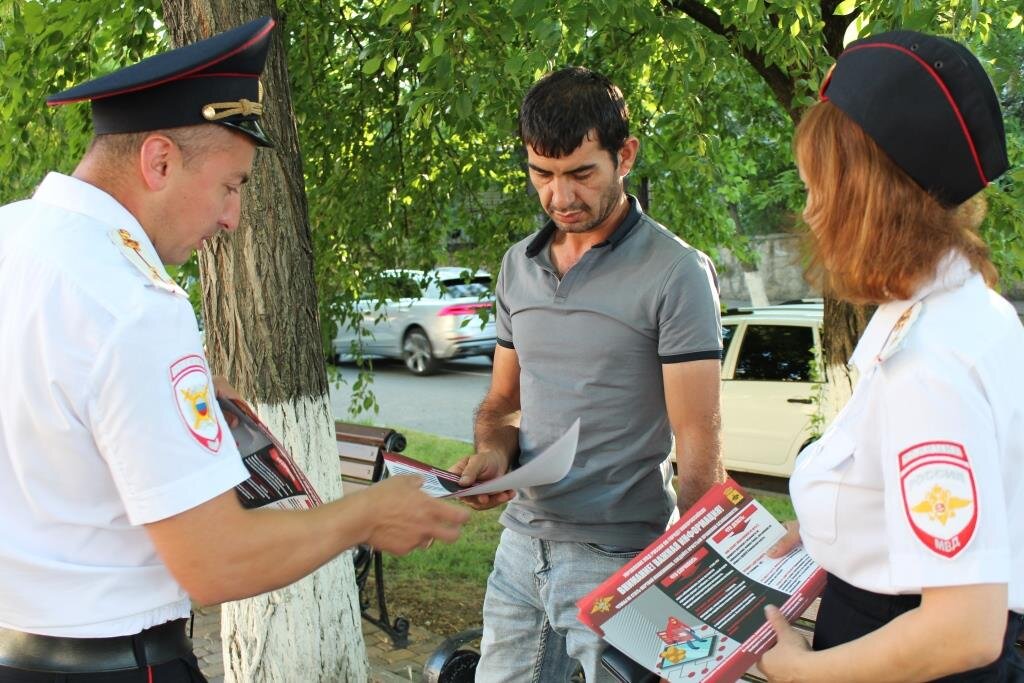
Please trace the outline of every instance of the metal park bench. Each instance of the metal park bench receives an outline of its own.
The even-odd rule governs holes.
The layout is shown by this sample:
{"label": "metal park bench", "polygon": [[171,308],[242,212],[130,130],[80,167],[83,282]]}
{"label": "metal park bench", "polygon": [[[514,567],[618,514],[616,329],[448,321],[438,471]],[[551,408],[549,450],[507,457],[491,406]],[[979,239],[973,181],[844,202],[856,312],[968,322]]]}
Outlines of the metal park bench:
{"label": "metal park bench", "polygon": [[[406,447],[406,439],[402,434],[391,429],[365,426],[338,421],[335,425],[337,449],[340,460],[344,495],[368,486],[386,476],[383,458],[384,451],[401,452]],[[357,547],[354,552],[354,562],[362,617],[387,633],[396,649],[408,646],[410,622],[403,617],[390,618],[386,601],[382,557],[379,551],[366,544]],[[376,596],[376,616],[370,612],[372,600],[365,587],[372,569]]]}

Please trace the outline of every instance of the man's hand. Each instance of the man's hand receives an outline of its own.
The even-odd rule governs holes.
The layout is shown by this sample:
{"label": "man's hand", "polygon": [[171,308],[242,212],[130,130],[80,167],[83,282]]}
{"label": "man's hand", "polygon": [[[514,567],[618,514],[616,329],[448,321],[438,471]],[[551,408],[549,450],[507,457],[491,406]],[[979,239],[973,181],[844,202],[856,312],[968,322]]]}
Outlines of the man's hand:
{"label": "man's hand", "polygon": [[[464,486],[494,479],[508,472],[508,459],[495,451],[486,451],[463,458],[450,468],[451,473],[460,475],[459,485]],[[461,500],[474,509],[479,510],[489,509],[507,502],[515,496],[515,492],[511,490],[496,493],[462,497]]]}
{"label": "man's hand", "polygon": [[765,614],[776,635],[777,641],[776,645],[762,656],[757,666],[771,683],[786,683],[800,680],[799,671],[802,660],[810,651],[810,647],[805,639],[791,627],[780,611],[774,606],[767,606],[765,610]]}
{"label": "man's hand", "polygon": [[422,479],[416,476],[398,476],[388,478],[348,497],[359,501],[364,511],[360,519],[364,520],[370,530],[366,542],[381,551],[396,555],[403,555],[419,548],[425,548],[436,539],[451,543],[460,536],[460,528],[470,517],[466,510],[431,497],[421,491]]}

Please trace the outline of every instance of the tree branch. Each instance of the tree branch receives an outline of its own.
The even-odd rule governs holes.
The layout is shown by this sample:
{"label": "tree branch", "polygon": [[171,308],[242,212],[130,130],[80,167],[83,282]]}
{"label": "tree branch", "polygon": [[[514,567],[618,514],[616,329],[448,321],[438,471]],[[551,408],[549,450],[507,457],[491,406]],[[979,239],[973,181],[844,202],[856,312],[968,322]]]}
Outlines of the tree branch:
{"label": "tree branch", "polygon": [[[705,5],[695,0],[661,0],[662,6],[666,9],[683,13],[712,32],[726,39],[737,53],[751,65],[767,84],[776,100],[795,123],[799,117],[799,112],[793,105],[795,94],[795,81],[789,74],[776,66],[768,65],[764,57],[760,52],[742,45],[738,39],[739,32],[735,27],[725,26],[718,15]],[[832,0],[821,0],[827,2]]]}
{"label": "tree branch", "polygon": [[821,0],[820,5],[821,17],[824,23],[823,36],[823,44],[828,54],[834,58],[838,57],[843,48],[843,40],[847,27],[862,12],[858,7],[851,14],[843,16],[835,16],[835,10],[842,0]]}

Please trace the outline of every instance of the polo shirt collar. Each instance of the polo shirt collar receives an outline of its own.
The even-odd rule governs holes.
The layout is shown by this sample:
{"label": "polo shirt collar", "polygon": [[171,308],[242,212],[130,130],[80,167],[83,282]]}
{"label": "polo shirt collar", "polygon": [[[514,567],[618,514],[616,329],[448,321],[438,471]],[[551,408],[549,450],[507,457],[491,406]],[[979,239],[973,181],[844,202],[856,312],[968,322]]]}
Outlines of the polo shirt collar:
{"label": "polo shirt collar", "polygon": [[[593,248],[605,247],[610,245],[613,249],[627,237],[639,221],[643,212],[635,196],[627,195],[629,206],[628,212],[612,234],[603,242],[595,244]],[[557,228],[552,220],[548,220],[526,248],[526,256],[533,259],[546,247]]]}
{"label": "polo shirt collar", "polygon": [[859,341],[850,359],[850,363],[856,366],[861,374],[865,373],[877,359],[887,341],[896,323],[907,310],[931,294],[938,292],[951,290],[961,286],[973,277],[980,277],[971,270],[970,263],[960,253],[951,251],[939,261],[934,278],[920,287],[909,299],[887,302],[879,305]]}

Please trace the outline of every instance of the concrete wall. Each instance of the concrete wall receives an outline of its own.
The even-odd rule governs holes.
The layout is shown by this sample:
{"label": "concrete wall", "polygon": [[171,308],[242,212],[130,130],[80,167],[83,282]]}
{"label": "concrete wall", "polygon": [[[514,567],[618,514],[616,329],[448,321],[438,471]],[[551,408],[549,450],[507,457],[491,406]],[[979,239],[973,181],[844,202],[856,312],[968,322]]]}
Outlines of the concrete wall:
{"label": "concrete wall", "polygon": [[[744,268],[728,249],[721,248],[715,262],[720,281],[722,302],[728,306],[743,306],[775,304],[794,299],[821,296],[803,280],[798,237],[787,234],[773,234],[751,238],[751,245],[759,255],[758,265],[755,271],[745,272]],[[1014,302],[1019,312],[1024,316],[1024,283],[1003,281],[1002,294]]]}
{"label": "concrete wall", "polygon": [[[776,304],[784,301],[821,295],[812,290],[803,280],[798,237],[785,234],[774,234],[751,238],[751,245],[759,255],[756,271],[744,273],[744,268],[728,249],[721,248],[715,264],[718,271],[723,302],[728,306]],[[758,301],[759,295],[758,275],[767,301]]]}

